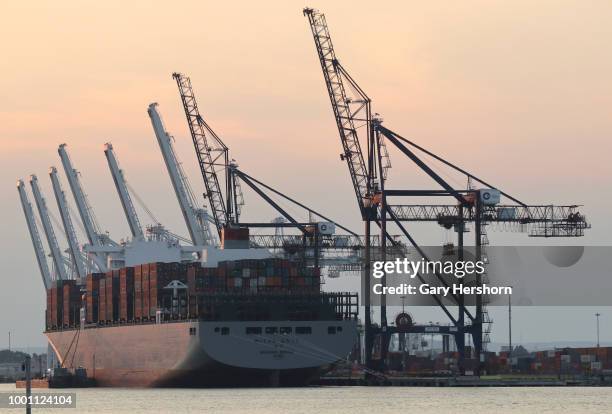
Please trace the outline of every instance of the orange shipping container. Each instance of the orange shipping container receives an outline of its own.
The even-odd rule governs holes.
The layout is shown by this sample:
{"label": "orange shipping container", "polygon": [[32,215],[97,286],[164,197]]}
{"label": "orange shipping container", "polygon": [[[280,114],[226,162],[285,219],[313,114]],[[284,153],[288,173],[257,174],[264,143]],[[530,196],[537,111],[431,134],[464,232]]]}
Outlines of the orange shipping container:
{"label": "orange shipping container", "polygon": [[106,323],[106,277],[101,277],[99,281],[99,289],[98,312],[98,323]]}
{"label": "orange shipping container", "polygon": [[141,292],[142,298],[142,320],[148,320],[149,316],[149,298],[150,294],[149,271],[149,264],[143,264],[142,267],[142,294]]}
{"label": "orange shipping container", "polygon": [[99,319],[98,314],[99,307],[100,283],[100,279],[104,277],[104,274],[98,273],[95,273],[87,275],[86,280],[86,287],[87,295],[86,299],[87,303],[86,308],[86,319],[87,323],[97,323]]}
{"label": "orange shipping container", "polygon": [[80,290],[78,286],[76,286],[76,281],[72,280],[63,280],[63,326],[65,327],[76,326],[79,322],[81,302],[80,294]]}
{"label": "orange shipping container", "polygon": [[134,279],[134,316],[135,320],[140,321],[142,317],[142,304],[143,306],[142,297],[142,266],[140,265],[135,266]]}
{"label": "orange shipping container", "polygon": [[132,321],[134,318],[134,267],[126,267],[119,270],[119,289],[120,293],[119,302],[119,319],[122,321]]}

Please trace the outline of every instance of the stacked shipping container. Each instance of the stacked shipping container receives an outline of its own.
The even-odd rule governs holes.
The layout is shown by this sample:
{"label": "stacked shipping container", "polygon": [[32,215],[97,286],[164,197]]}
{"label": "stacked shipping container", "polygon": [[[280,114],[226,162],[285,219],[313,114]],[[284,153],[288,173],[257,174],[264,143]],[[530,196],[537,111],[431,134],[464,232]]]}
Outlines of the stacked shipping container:
{"label": "stacked shipping container", "polygon": [[53,281],[52,286],[50,290],[51,293],[50,298],[50,303],[47,305],[50,310],[50,328],[61,328],[63,323],[63,291],[62,280],[59,281]]}
{"label": "stacked shipping container", "polygon": [[86,289],[87,293],[86,300],[86,319],[87,323],[97,323],[99,319],[98,314],[99,307],[100,285],[100,279],[104,277],[105,274],[99,273],[88,274],[86,280]]}
{"label": "stacked shipping container", "polygon": [[150,299],[149,290],[149,273],[148,269],[150,264],[141,264],[142,280],[142,320],[145,321],[149,320]]}
{"label": "stacked shipping container", "polygon": [[69,327],[77,325],[79,321],[81,302],[80,288],[76,284],[76,280],[64,280],[62,284],[63,286],[63,312],[62,316],[63,322],[63,327]]}
{"label": "stacked shipping container", "polygon": [[164,308],[173,310],[173,314],[186,315],[186,306],[185,293],[181,291],[177,291],[178,298],[173,298],[173,290],[165,289],[168,284],[174,280],[184,283],[187,283],[187,273],[188,265],[177,263],[150,263],[147,267],[143,267],[143,272],[148,271],[149,291],[149,302],[148,307],[150,319],[154,319],[158,309]]}
{"label": "stacked shipping container", "polygon": [[58,280],[52,282],[51,288],[47,290],[47,298],[46,321],[47,329],[57,329],[79,325],[80,308],[82,304],[81,298],[80,289],[75,280]]}
{"label": "stacked shipping container", "polygon": [[298,263],[281,259],[266,259],[262,260],[243,260],[223,262],[219,263],[219,271],[227,276],[227,291],[245,291],[253,293],[260,292],[283,292],[287,293],[294,292],[318,292],[320,288],[320,274],[318,269],[300,266]]}
{"label": "stacked shipping container", "polygon": [[[320,291],[320,276],[318,269],[306,268],[295,262],[282,259],[265,259],[261,260],[244,260],[220,262],[217,267],[211,268],[203,267],[198,263],[151,263],[110,271],[105,274],[97,273],[88,275],[86,281],[86,319],[88,323],[109,324],[148,321],[155,320],[156,312],[160,310],[177,318],[198,317],[206,306],[200,297],[217,292],[247,294],[270,293],[290,294],[295,293],[315,293]],[[81,306],[75,281],[63,281],[63,283],[55,283],[47,293],[47,326],[53,329],[78,324],[78,310]],[[186,285],[187,289],[181,288],[175,290],[166,288],[171,281],[178,281]]]}
{"label": "stacked shipping container", "polygon": [[134,320],[138,322],[142,320],[143,299],[142,298],[143,287],[142,280],[142,265],[138,265],[134,267]]}
{"label": "stacked shipping container", "polygon": [[105,309],[105,319],[106,323],[111,323],[114,321],[119,320],[119,270],[114,270],[106,273],[105,280],[105,288],[106,292],[105,297],[106,304]]}
{"label": "stacked shipping container", "polygon": [[99,281],[99,292],[98,315],[98,323],[102,324],[106,324],[106,275],[103,274]]}
{"label": "stacked shipping container", "polygon": [[121,322],[134,321],[134,267],[128,267],[120,269],[119,274],[120,295],[119,304],[119,318]]}

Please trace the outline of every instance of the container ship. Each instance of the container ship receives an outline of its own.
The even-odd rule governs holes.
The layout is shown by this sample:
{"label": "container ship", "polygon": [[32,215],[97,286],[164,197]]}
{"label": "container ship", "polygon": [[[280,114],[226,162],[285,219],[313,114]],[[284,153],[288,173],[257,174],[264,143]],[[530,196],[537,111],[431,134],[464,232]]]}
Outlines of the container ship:
{"label": "container ship", "polygon": [[[358,298],[354,293],[323,293],[321,286],[322,246],[331,246],[354,255],[351,246],[334,239],[335,223],[297,202],[312,217],[325,220],[300,223],[266,195],[263,184],[239,170],[227,147],[205,122],[199,112],[189,78],[176,72],[173,77],[177,82],[206,190],[204,198],[210,205],[212,216],[196,196],[173,147],[174,138],[167,132],[156,102],[146,109],[189,235],[188,239],[177,235],[160,224],[128,185],[110,142],[105,144],[104,151],[132,238],[115,241],[100,227],[65,144],[58,145],[58,153],[79,214],[79,224],[88,240],[84,244],[80,242],[71,217],[69,204],[60,182],[57,168],[51,166],[49,173],[69,250],[63,250],[57,240],[47,205],[35,174],[30,176],[30,183],[50,253],[45,250],[23,179],[18,180],[17,187],[47,297],[45,333],[58,362],[52,372],[65,373],[67,369],[101,386],[243,386],[308,384],[325,367],[348,356],[357,343]],[[266,223],[245,223],[239,220],[244,202],[240,182],[244,182],[283,216]],[[254,241],[250,236],[250,227],[275,227],[272,246]],[[132,199],[132,194],[155,223],[143,228]],[[282,235],[283,227],[295,227],[301,235]],[[47,264],[49,256],[53,261],[53,268]]]}
{"label": "container ship", "polygon": [[[77,367],[100,386],[144,387],[253,386],[295,386],[308,384],[328,365],[345,358],[357,344],[357,295],[350,293],[326,293],[321,291],[319,271],[314,267],[306,267],[299,261],[271,257],[265,249],[227,249],[211,248],[206,252],[207,261],[184,263],[168,263],[158,262],[126,267],[106,272],[88,274],[85,280],[56,280],[47,291],[46,336],[61,366]],[[246,254],[256,258],[243,259]]]}

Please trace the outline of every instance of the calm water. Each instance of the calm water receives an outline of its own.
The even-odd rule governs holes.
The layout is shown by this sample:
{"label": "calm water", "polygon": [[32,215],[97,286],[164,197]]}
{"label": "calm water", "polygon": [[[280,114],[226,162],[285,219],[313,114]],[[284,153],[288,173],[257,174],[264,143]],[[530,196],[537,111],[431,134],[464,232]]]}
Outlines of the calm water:
{"label": "calm water", "polygon": [[[77,408],[65,411],[56,409],[36,410],[32,413],[124,413],[128,414],[173,413],[242,413],[246,414],[323,413],[377,414],[402,412],[419,414],[438,413],[452,414],[457,413],[482,414],[529,413],[612,413],[612,388],[575,388],[571,387],[519,388],[425,388],[403,387],[384,388],[372,387],[324,387],[318,388],[266,389],[216,389],[212,390],[158,389],[88,389],[72,390],[77,392]],[[0,385],[0,391],[15,390],[13,385]],[[4,413],[17,413],[23,410],[0,410]]]}

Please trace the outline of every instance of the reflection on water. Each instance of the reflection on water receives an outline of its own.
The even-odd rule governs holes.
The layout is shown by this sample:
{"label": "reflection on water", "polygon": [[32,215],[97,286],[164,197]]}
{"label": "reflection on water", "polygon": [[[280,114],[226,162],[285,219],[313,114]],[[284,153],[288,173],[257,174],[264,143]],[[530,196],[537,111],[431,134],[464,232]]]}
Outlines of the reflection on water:
{"label": "reflection on water", "polygon": [[[308,388],[254,389],[114,389],[102,388],[70,390],[77,392],[77,408],[67,412],[89,413],[146,414],[159,413],[242,413],[246,414],[325,413],[375,414],[406,412],[423,414],[436,413],[502,414],[511,413],[612,413],[612,388],[585,387],[487,388],[345,387],[312,387]],[[35,409],[35,413],[59,414],[57,409]],[[14,386],[2,384],[0,391],[15,390]],[[19,410],[5,410],[0,412],[14,413]]]}

